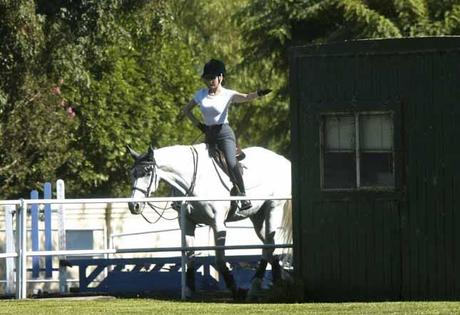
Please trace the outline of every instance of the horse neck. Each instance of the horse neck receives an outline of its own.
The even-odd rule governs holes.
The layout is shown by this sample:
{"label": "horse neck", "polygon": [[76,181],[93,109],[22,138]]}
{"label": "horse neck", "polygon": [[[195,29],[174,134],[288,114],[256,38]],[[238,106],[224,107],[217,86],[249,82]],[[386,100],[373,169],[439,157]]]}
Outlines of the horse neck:
{"label": "horse neck", "polygon": [[192,183],[194,172],[194,160],[190,146],[169,146],[171,147],[166,147],[155,150],[155,158],[157,166],[160,171],[160,177],[171,185],[179,189],[184,193],[187,191]]}

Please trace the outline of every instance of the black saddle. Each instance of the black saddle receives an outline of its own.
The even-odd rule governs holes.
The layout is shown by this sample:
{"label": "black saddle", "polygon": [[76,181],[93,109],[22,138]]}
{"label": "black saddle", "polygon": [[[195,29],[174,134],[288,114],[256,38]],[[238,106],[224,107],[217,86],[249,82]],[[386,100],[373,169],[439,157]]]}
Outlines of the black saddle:
{"label": "black saddle", "polygon": [[[213,145],[207,144],[208,148],[209,155],[215,162],[224,172],[232,181],[232,176],[230,176],[229,168],[228,167],[227,162],[223,153],[216,145]],[[245,158],[245,154],[238,145],[237,147],[236,154],[237,163],[241,173],[243,175],[243,168],[240,162],[241,161]]]}
{"label": "black saddle", "polygon": [[[240,195],[239,189],[235,183],[230,175],[229,169],[224,155],[222,151],[215,145],[208,145],[208,151],[210,156],[215,162],[224,172],[231,180],[234,186],[230,190],[230,196],[236,196]],[[255,210],[252,208],[249,210],[241,212],[238,208],[238,201],[230,201],[230,208],[225,219],[225,223],[234,221],[238,221],[243,219],[253,214]],[[237,151],[236,156],[237,162],[241,175],[243,175],[244,166],[239,162],[245,158],[244,152],[237,145]]]}

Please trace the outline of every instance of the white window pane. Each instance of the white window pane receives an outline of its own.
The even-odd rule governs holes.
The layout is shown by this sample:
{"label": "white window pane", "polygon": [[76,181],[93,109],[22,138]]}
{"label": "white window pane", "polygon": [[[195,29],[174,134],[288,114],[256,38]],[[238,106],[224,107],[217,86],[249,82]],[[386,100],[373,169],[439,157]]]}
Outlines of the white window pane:
{"label": "white window pane", "polygon": [[343,115],[339,116],[325,116],[325,144],[326,150],[331,151],[347,151],[354,150],[355,145],[354,144],[355,124],[354,117],[349,115]]}
{"label": "white window pane", "polygon": [[370,115],[365,115],[360,115],[360,146],[361,150],[375,150],[379,151],[384,150],[393,150],[393,120],[391,114],[374,114]]}

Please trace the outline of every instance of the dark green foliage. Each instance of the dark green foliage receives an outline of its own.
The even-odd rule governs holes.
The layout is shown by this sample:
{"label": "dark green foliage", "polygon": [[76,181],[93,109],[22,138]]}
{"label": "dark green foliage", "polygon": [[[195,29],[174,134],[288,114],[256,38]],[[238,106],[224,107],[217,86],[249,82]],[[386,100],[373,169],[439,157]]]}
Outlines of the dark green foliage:
{"label": "dark green foliage", "polygon": [[[75,131],[75,123],[67,118],[66,107],[60,94],[58,83],[48,77],[42,63],[45,44],[45,35],[43,31],[44,18],[35,14],[35,6],[33,1],[0,1],[0,34],[2,41],[0,52],[0,111],[0,197],[16,196],[25,191],[24,187],[37,188],[43,177],[52,177],[55,172],[55,166],[60,164],[69,157],[68,147]],[[67,137],[61,137],[63,131],[67,131]]]}
{"label": "dark green foliage", "polygon": [[[22,1],[18,2],[1,2],[2,22],[0,32],[7,40],[2,46],[2,76],[11,80],[3,83],[0,95],[2,150],[0,157],[0,188],[3,198],[21,195],[26,197],[28,189],[35,188],[45,181],[54,181],[58,178],[66,179],[68,196],[91,195],[96,196],[125,195],[128,182],[127,170],[130,164],[125,151],[125,144],[143,148],[150,144],[163,145],[187,140],[178,126],[179,110],[194,89],[194,74],[189,51],[182,43],[170,44],[178,40],[169,10],[164,1],[135,2],[131,1],[62,1],[54,3],[47,1]],[[55,81],[61,81],[59,95],[49,94]],[[24,39],[17,30],[21,27],[35,31]]]}
{"label": "dark green foliage", "polygon": [[[388,37],[451,34],[460,33],[460,1],[414,0],[343,0],[253,0],[208,1],[200,0],[78,0],[0,0],[0,198],[27,196],[27,192],[45,182],[63,178],[67,183],[67,196],[126,196],[129,186],[127,172],[131,162],[125,153],[124,145],[129,144],[138,150],[144,150],[149,144],[160,146],[200,141],[199,132],[180,115],[180,110],[202,84],[199,78],[204,63],[213,57],[224,60],[227,67],[226,86],[242,92],[252,92],[259,88],[269,88],[274,91],[258,101],[234,106],[229,117],[242,146],[259,145],[268,147],[285,155],[290,151],[287,51],[291,45],[367,37]],[[58,84],[61,94],[50,92]]]}
{"label": "dark green foliage", "polygon": [[242,28],[242,35],[245,41],[244,50],[244,64],[263,81],[273,83],[276,89],[275,98],[270,100],[270,105],[258,108],[251,112],[256,121],[250,121],[255,128],[248,131],[251,137],[256,137],[258,143],[271,146],[286,154],[289,150],[290,139],[286,132],[289,128],[288,109],[288,50],[291,46],[366,38],[408,37],[434,35],[452,35],[460,33],[460,1],[456,0],[445,1],[431,0],[302,0],[253,0],[239,11],[237,19]]}

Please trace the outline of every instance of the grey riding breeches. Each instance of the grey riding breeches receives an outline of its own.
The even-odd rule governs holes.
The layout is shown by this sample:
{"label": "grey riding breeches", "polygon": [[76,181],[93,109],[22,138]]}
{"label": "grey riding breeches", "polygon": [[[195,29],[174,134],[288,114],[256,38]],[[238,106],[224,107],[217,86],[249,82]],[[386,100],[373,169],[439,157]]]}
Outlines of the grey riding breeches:
{"label": "grey riding breeches", "polygon": [[243,180],[236,158],[236,138],[232,128],[227,124],[222,124],[218,125],[207,126],[206,131],[206,142],[210,145],[216,145],[218,149],[222,151],[225,157],[226,161],[228,165],[230,176],[231,181],[238,187],[241,193],[245,194],[245,189]]}

